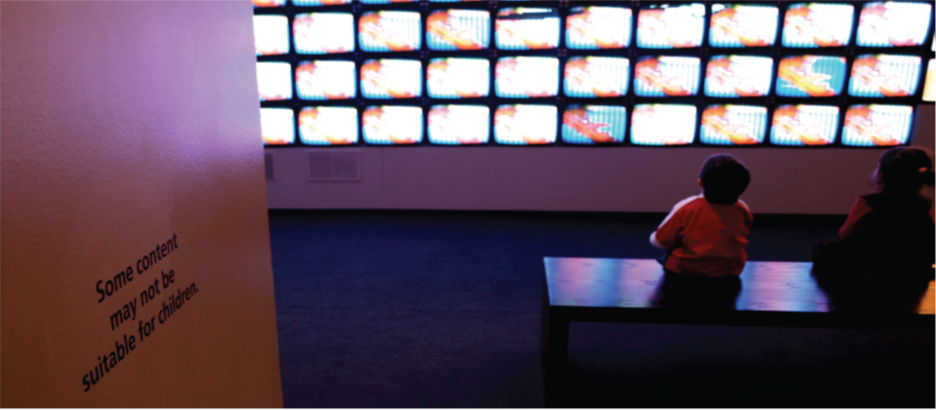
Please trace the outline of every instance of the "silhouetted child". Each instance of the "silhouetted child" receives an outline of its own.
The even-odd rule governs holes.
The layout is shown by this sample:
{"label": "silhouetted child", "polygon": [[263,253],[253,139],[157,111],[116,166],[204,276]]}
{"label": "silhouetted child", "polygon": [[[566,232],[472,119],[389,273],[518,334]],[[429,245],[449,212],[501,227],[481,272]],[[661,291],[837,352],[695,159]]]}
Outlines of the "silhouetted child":
{"label": "silhouetted child", "polygon": [[683,277],[733,278],[736,282],[743,269],[747,258],[745,248],[748,242],[747,237],[752,225],[753,217],[747,205],[738,198],[746,189],[750,181],[750,173],[743,164],[728,154],[717,154],[709,157],[702,166],[698,181],[702,194],[687,198],[677,203],[658,228],[649,238],[652,245],[668,251],[664,263],[664,269]]}

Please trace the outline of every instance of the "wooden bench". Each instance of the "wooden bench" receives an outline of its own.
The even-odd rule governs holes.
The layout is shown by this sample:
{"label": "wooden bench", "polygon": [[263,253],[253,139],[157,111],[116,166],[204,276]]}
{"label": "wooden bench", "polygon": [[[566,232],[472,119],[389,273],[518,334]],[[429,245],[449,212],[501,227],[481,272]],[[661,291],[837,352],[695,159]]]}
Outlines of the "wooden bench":
{"label": "wooden bench", "polygon": [[544,386],[547,406],[555,406],[565,377],[570,322],[611,322],[758,326],[777,327],[866,328],[934,330],[934,282],[930,282],[928,288],[903,299],[903,303],[890,306],[870,303],[863,306],[837,304],[816,282],[811,274],[812,262],[748,262],[742,274],[740,291],[697,306],[668,302],[661,295],[665,276],[661,265],[654,259],[614,259],[546,257],[542,322],[542,345]]}

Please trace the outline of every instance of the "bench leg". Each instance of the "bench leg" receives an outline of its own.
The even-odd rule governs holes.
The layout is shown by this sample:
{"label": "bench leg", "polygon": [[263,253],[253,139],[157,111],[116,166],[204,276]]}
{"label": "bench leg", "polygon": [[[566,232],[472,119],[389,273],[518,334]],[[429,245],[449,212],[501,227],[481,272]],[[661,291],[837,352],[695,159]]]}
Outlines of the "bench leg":
{"label": "bench leg", "polygon": [[564,315],[558,314],[550,306],[547,293],[545,294],[542,312],[541,337],[541,360],[544,394],[544,407],[567,407],[564,393],[566,389],[565,383],[566,375],[568,344],[569,321]]}

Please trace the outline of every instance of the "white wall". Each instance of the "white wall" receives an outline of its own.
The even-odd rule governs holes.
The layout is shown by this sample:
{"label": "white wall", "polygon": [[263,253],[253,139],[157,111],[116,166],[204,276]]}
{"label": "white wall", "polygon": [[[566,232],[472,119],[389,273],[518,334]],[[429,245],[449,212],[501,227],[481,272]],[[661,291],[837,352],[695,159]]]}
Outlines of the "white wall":
{"label": "white wall", "polygon": [[[804,214],[846,214],[857,196],[869,192],[868,177],[883,149],[803,148],[765,148],[537,147],[421,147],[303,148],[266,148],[265,153],[273,155],[275,181],[267,181],[268,203],[272,209],[382,209],[667,212],[679,199],[698,193],[696,179],[701,162],[712,153],[727,152],[741,159],[752,171],[752,183],[743,197],[755,213]],[[362,179],[352,182],[331,182],[309,181],[308,152],[359,152]],[[934,105],[919,105],[913,144],[934,149]]]}

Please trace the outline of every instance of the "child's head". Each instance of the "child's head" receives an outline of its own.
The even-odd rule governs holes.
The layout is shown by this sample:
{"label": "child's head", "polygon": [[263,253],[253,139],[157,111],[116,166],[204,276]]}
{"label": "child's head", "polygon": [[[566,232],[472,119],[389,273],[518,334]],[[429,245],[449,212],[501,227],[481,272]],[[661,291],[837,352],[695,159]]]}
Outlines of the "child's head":
{"label": "child's head", "polygon": [[727,154],[716,154],[707,158],[701,169],[699,176],[700,185],[703,189],[704,198],[709,202],[716,204],[734,204],[750,183],[750,174],[747,168],[739,161]]}
{"label": "child's head", "polygon": [[880,156],[878,167],[875,173],[875,181],[879,190],[883,192],[894,193],[916,193],[925,185],[934,185],[933,162],[927,152],[922,149],[913,147],[895,147],[886,151]]}

